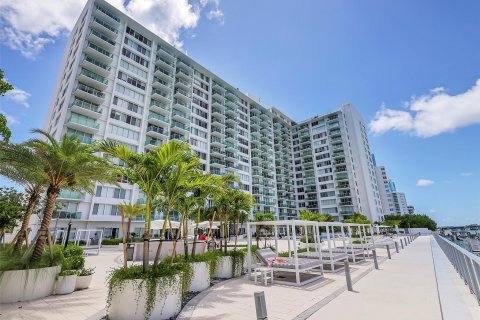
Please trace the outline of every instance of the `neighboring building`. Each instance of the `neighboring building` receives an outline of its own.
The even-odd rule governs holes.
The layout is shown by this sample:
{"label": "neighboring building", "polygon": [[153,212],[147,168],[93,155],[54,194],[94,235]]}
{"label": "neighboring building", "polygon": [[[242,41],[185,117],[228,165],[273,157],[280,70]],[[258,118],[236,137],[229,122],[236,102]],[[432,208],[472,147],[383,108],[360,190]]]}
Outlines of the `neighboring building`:
{"label": "neighboring building", "polygon": [[407,206],[408,214],[413,214],[415,213],[415,209],[413,205],[409,205]]}
{"label": "neighboring building", "polygon": [[[89,0],[69,38],[45,126],[46,130],[59,140],[64,134],[77,136],[85,143],[91,144],[96,140],[107,139],[129,147],[132,151],[145,152],[172,139],[188,142],[199,156],[205,171],[220,175],[233,172],[243,182],[236,187],[254,195],[257,202],[253,212],[265,211],[275,213],[279,219],[291,219],[297,216],[298,209],[304,208],[332,214],[340,220],[357,210],[376,222],[383,219],[381,203],[364,123],[357,111],[350,105],[343,106],[340,110],[297,123],[275,108],[267,109],[253,98],[241,92],[103,0]],[[120,187],[99,184],[94,195],[62,191],[59,199],[66,206],[53,217],[59,219],[58,228],[64,228],[69,219],[73,219],[75,229],[103,229],[105,236],[119,237],[120,233],[120,218],[116,205],[125,201],[144,201],[144,194],[126,180],[119,181]],[[143,217],[136,217],[132,227],[137,234],[142,233]],[[154,219],[162,216],[156,212]]]}
{"label": "neighboring building", "polygon": [[387,174],[384,166],[376,166],[375,170],[378,182],[382,204],[384,214],[395,215],[402,215],[409,214],[408,206],[406,200],[405,193],[397,191],[395,184],[392,179],[389,178]]}

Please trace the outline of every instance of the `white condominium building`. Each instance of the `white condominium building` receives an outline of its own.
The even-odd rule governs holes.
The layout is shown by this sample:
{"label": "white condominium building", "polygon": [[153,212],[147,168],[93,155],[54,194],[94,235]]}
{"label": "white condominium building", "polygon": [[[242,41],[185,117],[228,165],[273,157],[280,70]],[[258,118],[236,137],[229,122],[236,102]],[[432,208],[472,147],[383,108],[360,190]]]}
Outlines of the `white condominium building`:
{"label": "white condominium building", "polygon": [[[237,187],[256,196],[255,212],[274,212],[280,220],[295,218],[299,209],[305,208],[333,214],[338,220],[355,211],[361,212],[374,221],[382,220],[382,208],[363,120],[352,106],[347,105],[335,112],[296,123],[275,108],[267,109],[254,99],[241,92],[144,27],[103,0],[90,0],[81,14],[69,38],[45,125],[46,130],[59,140],[64,134],[75,135],[88,145],[97,140],[107,139],[126,146],[139,153],[148,151],[172,139],[187,141],[201,158],[204,171],[219,175],[230,173],[236,174],[243,183]],[[95,195],[63,191],[59,199],[65,206],[54,214],[60,229],[72,218],[74,228],[103,229],[106,236],[119,237],[120,219],[116,205],[125,201],[145,201],[141,190],[125,181],[119,181],[121,188],[107,185],[97,185]],[[137,233],[141,232],[143,217],[138,217],[134,223]],[[162,216],[156,212],[154,219]]]}
{"label": "white condominium building", "polygon": [[380,194],[382,201],[383,210],[385,215],[402,215],[409,214],[409,211],[405,195],[405,193],[396,191],[396,187],[394,181],[387,176],[385,166],[377,166],[375,167],[378,184],[380,190]]}

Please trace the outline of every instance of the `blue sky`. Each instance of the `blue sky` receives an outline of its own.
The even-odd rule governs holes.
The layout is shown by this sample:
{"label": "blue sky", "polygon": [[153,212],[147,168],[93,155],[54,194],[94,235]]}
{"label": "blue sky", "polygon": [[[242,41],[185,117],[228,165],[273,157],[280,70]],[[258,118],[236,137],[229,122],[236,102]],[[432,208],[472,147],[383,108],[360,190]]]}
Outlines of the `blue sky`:
{"label": "blue sky", "polygon": [[[150,0],[142,3],[138,0],[130,0],[125,10],[147,26],[161,18],[163,24],[155,24],[157,32],[178,45],[193,58],[229,82],[259,98],[265,106],[275,105],[297,121],[338,108],[343,102],[350,102],[358,108],[367,123],[371,123],[370,142],[378,163],[386,166],[388,175],[395,180],[398,190],[406,193],[407,201],[416,207],[417,212],[430,214],[440,225],[480,223],[480,189],[478,181],[480,174],[480,84],[475,84],[480,77],[480,30],[479,25],[480,1],[354,1],[253,1],[204,0],[189,4],[184,0]],[[0,5],[0,68],[4,69],[7,77],[18,89],[13,96],[0,98],[0,110],[10,116],[14,142],[30,138],[29,130],[43,125],[69,30],[81,9],[81,2],[51,0],[43,3],[32,0],[24,0],[31,3],[30,11],[22,11],[13,0]],[[147,14],[141,8],[149,5],[172,9],[167,16]],[[51,23],[46,17],[72,16],[51,29]],[[35,18],[35,14],[47,10],[48,14]],[[16,14],[25,20],[11,18]],[[174,15],[181,19],[170,19]]]}

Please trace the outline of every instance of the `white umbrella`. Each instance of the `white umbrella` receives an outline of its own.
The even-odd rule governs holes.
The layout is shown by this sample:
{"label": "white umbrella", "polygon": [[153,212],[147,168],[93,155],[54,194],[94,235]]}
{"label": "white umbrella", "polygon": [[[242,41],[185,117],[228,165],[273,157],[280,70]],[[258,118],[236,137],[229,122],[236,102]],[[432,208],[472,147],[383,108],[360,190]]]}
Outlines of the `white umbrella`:
{"label": "white umbrella", "polygon": [[[151,223],[150,229],[155,230],[160,230],[163,228],[164,222],[166,220],[152,220]],[[180,223],[175,221],[171,221],[172,227],[173,228],[177,229],[178,228]],[[168,230],[169,226],[168,222],[167,221],[167,225],[166,226]]]}

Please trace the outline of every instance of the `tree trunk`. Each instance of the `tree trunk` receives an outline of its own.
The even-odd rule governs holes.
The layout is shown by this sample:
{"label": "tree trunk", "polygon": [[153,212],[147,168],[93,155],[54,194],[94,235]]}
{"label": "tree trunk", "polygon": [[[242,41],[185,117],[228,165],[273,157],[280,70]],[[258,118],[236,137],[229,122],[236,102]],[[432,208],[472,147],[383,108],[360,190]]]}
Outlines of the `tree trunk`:
{"label": "tree trunk", "polygon": [[196,225],[194,231],[194,237],[192,247],[191,255],[192,257],[195,256],[196,245],[198,233],[199,222],[199,218],[197,218]]}
{"label": "tree trunk", "polygon": [[176,233],[173,244],[173,249],[171,259],[171,264],[172,264],[176,256],[176,248],[180,234],[180,231],[182,227],[183,219],[181,219],[180,222],[177,233]]}
{"label": "tree trunk", "polygon": [[125,226],[125,217],[124,212],[125,211],[121,210],[121,220],[122,232],[122,236],[123,250],[124,262],[123,264],[124,270],[127,270],[127,252],[126,245]]}
{"label": "tree trunk", "polygon": [[227,253],[227,235],[229,239],[229,229],[228,218],[226,214],[225,215],[225,239],[224,248],[224,252]]}
{"label": "tree trunk", "polygon": [[42,256],[47,236],[49,232],[49,228],[56,202],[56,200],[60,192],[59,188],[50,185],[47,190],[47,197],[46,204],[45,208],[43,212],[43,217],[40,228],[39,232],[43,230],[43,232],[36,242],[34,250],[32,256],[32,261],[37,260]]}
{"label": "tree trunk", "polygon": [[143,239],[144,242],[143,247],[143,271],[145,274],[148,270],[149,262],[149,249],[150,227],[151,209],[150,202],[151,200],[149,195],[146,195],[146,203],[145,212],[146,210],[145,219],[145,225]]}
{"label": "tree trunk", "polygon": [[186,215],[185,213],[185,218],[183,230],[184,230],[183,239],[184,237],[184,252],[185,260],[188,260],[188,227],[187,222]]}
{"label": "tree trunk", "polygon": [[215,218],[216,212],[215,210],[212,217],[212,220],[211,218],[210,222],[209,237],[211,237],[212,243],[214,246],[214,250],[216,249],[215,240],[213,236],[213,232],[212,230],[213,226],[213,222]]}
{"label": "tree trunk", "polygon": [[240,224],[239,220],[236,224],[235,231],[235,236],[234,251],[236,251],[237,244],[239,232],[240,227],[239,223]]}
{"label": "tree trunk", "polygon": [[259,237],[260,229],[257,225],[256,236],[256,241],[257,249],[260,249],[259,244]]}
{"label": "tree trunk", "polygon": [[131,223],[132,219],[131,217],[128,218],[127,229],[126,238],[126,242],[129,243],[131,239],[130,238]]}
{"label": "tree trunk", "polygon": [[38,199],[40,194],[35,191],[33,191],[30,196],[28,202],[25,214],[24,215],[21,227],[18,233],[18,234],[14,247],[14,251],[19,252],[20,252],[24,241],[25,241],[27,231],[29,224],[30,218],[33,212],[33,210]]}
{"label": "tree trunk", "polygon": [[167,210],[162,228],[162,230],[160,236],[160,242],[157,248],[157,251],[155,257],[153,266],[154,266],[155,269],[158,265],[160,257],[160,255],[164,239],[165,239],[166,225],[167,221],[169,218],[169,210]]}

